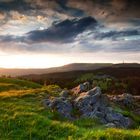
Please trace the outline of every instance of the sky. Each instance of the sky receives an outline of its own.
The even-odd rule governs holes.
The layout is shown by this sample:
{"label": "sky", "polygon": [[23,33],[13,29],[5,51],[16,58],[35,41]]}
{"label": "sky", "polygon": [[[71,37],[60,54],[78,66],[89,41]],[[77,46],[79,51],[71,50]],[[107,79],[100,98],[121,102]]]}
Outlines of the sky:
{"label": "sky", "polygon": [[140,61],[140,0],[0,0],[0,67],[11,68],[45,68],[59,66],[70,63],[122,63],[123,61],[129,63],[135,62],[139,63]]}

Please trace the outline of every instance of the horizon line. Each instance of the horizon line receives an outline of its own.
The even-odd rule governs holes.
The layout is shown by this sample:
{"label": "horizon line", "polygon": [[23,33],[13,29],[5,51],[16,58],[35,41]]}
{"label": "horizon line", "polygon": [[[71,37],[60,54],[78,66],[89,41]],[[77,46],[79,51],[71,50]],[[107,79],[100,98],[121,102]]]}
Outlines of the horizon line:
{"label": "horizon line", "polygon": [[88,63],[82,62],[78,63],[78,62],[73,63],[69,63],[58,66],[46,67],[27,67],[29,68],[21,67],[0,67],[0,69],[43,69],[56,68],[65,66],[75,64],[110,64],[115,65],[113,64],[117,65],[118,64],[140,64],[139,62],[124,62],[124,61],[121,63],[122,62],[118,63],[109,63],[110,62],[106,63],[108,62],[94,63]]}

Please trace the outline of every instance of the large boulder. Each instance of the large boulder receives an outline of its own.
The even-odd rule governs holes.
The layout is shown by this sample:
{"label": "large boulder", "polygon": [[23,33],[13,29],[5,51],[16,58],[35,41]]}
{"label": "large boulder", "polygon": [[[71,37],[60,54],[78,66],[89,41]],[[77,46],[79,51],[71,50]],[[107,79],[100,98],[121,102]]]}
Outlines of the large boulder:
{"label": "large boulder", "polygon": [[101,95],[101,91],[99,87],[95,87],[95,88],[87,92],[81,94],[74,100],[74,104],[76,108],[78,108],[83,115],[84,116],[88,116],[88,117],[92,115],[94,109],[95,110],[98,106],[99,102],[98,102]]}
{"label": "large boulder", "polygon": [[105,119],[108,123],[112,123],[115,124],[116,127],[121,128],[126,128],[130,126],[131,124],[131,120],[129,118],[125,117],[120,113],[115,112],[113,109],[112,110],[108,110],[108,112],[106,114]]}
{"label": "large boulder", "polygon": [[81,113],[81,117],[83,117],[98,118],[104,125],[109,124],[106,126],[110,126],[111,123],[111,127],[128,128],[131,123],[131,121],[126,117],[125,117],[120,113],[115,112],[111,106],[110,106],[108,97],[107,96],[102,94],[101,91],[100,87],[96,87],[86,92],[82,93],[74,100],[75,104],[74,104],[76,108],[78,108]]}
{"label": "large boulder", "polygon": [[83,93],[80,94],[79,97],[76,98],[74,102],[76,103],[74,104],[76,108],[78,108],[81,113],[81,116],[84,117],[97,118],[101,118],[99,119],[103,122],[106,122],[104,118],[105,116],[104,110],[105,110],[104,108],[108,105],[108,101],[106,97],[106,96],[101,94],[101,89],[98,87],[96,87],[87,92]]}
{"label": "large boulder", "polygon": [[119,95],[114,96],[111,100],[118,104],[125,105],[123,106],[129,107],[133,107],[134,101],[134,99],[132,95],[127,93],[123,93],[125,94]]}
{"label": "large boulder", "polygon": [[44,105],[48,108],[53,109],[51,110],[56,110],[57,111],[65,117],[69,119],[72,119],[71,113],[73,108],[72,109],[72,105],[69,100],[68,100],[63,97],[56,97],[56,98],[52,100],[50,99],[48,99],[44,100]]}

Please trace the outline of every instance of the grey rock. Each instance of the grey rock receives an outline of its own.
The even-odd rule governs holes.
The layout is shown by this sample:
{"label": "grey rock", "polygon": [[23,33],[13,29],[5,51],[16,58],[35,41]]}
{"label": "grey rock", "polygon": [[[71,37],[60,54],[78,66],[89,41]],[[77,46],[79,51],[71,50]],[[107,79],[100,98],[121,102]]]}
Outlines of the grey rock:
{"label": "grey rock", "polygon": [[129,105],[133,104],[133,96],[131,94],[125,93],[123,95],[123,103],[125,106],[129,106]]}
{"label": "grey rock", "polygon": [[112,112],[108,114],[106,114],[106,119],[108,122],[112,122],[121,120],[123,117],[123,115],[119,113]]}
{"label": "grey rock", "polygon": [[[75,107],[78,108],[82,115],[82,116],[94,118],[98,116],[99,114],[99,113],[98,109],[101,103],[100,101],[101,95],[101,91],[99,87],[95,87],[95,88],[87,92],[83,93],[80,94],[79,97],[76,98],[74,102],[75,102]],[[103,117],[105,115],[101,112],[100,111],[100,115]]]}
{"label": "grey rock", "polygon": [[63,90],[60,94],[61,97],[63,97],[67,98],[69,95],[69,91],[67,90]]}
{"label": "grey rock", "polygon": [[97,111],[96,110],[95,116],[97,116],[99,118],[104,118],[105,116],[105,114],[101,112]]}
{"label": "grey rock", "polygon": [[[72,115],[72,111],[75,107],[80,113],[80,118],[86,117],[93,118],[98,118],[106,127],[110,127],[127,128],[131,125],[132,125],[132,120],[124,116],[120,113],[115,112],[114,110],[109,103],[109,100],[107,96],[103,94],[102,93],[100,87],[96,87],[86,92],[84,86],[89,84],[87,83],[85,83],[78,86],[78,96],[71,98],[72,102],[69,101],[69,96],[67,92],[68,91],[62,91],[60,95],[60,97],[55,97],[53,100],[49,99],[44,100],[44,105],[51,109],[57,110],[61,114],[69,119],[73,119]],[[123,95],[123,99],[126,99],[127,101],[126,103],[131,102],[132,98],[129,94],[125,95],[127,94]],[[88,88],[88,87],[89,86],[85,87]],[[81,92],[83,93],[80,93],[79,92]]]}
{"label": "grey rock", "polygon": [[69,118],[70,120],[72,118],[71,113],[73,108],[71,103],[67,100],[64,99],[66,98],[60,97],[58,98],[56,98],[52,100],[46,100],[45,103],[47,107],[51,109],[56,110],[65,117]]}
{"label": "grey rock", "polygon": [[133,125],[134,122],[129,118],[127,117],[122,117],[124,118],[120,120],[120,122],[123,127],[123,128],[127,128]]}
{"label": "grey rock", "polygon": [[102,94],[100,97],[100,106],[104,108],[110,106],[110,102],[107,96],[107,95]]}
{"label": "grey rock", "polygon": [[88,91],[90,88],[90,83],[89,82],[85,82],[84,84],[83,82],[84,90],[84,91]]}
{"label": "grey rock", "polygon": [[105,126],[108,128],[115,128],[117,126],[113,123],[107,123]]}
{"label": "grey rock", "polygon": [[79,92],[83,92],[85,89],[83,84],[81,84],[78,86]]}
{"label": "grey rock", "polygon": [[106,121],[111,123],[112,122],[117,126],[115,127],[122,128],[127,128],[132,125],[132,123],[131,119],[128,118],[123,116],[121,113],[118,113],[114,111],[109,112],[111,113],[106,114],[106,118],[104,119],[108,120]]}
{"label": "grey rock", "polygon": [[122,95],[117,95],[110,99],[116,103],[129,107],[133,107],[134,101],[134,99],[132,95],[127,93],[123,93]]}
{"label": "grey rock", "polygon": [[100,96],[101,95],[101,91],[100,87],[96,87],[92,89],[87,92],[87,95],[95,95],[98,96],[96,95]]}

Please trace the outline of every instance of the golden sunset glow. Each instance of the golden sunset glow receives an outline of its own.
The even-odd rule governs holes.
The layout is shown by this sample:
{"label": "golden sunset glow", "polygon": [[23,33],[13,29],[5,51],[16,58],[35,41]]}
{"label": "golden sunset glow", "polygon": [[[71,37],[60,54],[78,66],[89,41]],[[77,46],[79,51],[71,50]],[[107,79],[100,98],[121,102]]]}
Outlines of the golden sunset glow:
{"label": "golden sunset glow", "polygon": [[27,55],[22,54],[20,55],[15,55],[11,56],[13,55],[6,56],[8,55],[4,56],[5,55],[1,56],[0,57],[0,67],[7,68],[45,68],[59,66],[63,65],[67,63],[67,60],[62,57],[58,56],[50,55]]}
{"label": "golden sunset glow", "polygon": [[121,63],[124,61],[129,63],[140,62],[140,29],[139,2],[131,2],[133,6],[131,7],[126,7],[127,0],[121,0],[103,1],[103,3],[99,1],[89,0],[85,1],[79,0],[32,0],[0,0],[0,67],[9,68],[44,68],[60,66],[70,63]]}
{"label": "golden sunset glow", "polygon": [[[78,57],[74,54],[54,54],[56,55],[52,54],[20,54],[14,55],[6,54],[8,55],[2,54],[0,56],[0,67],[3,68],[47,68],[60,66],[71,63],[107,63],[109,62],[114,63],[131,62],[135,62],[135,60],[139,60],[140,58],[138,54],[136,55],[126,53],[120,53],[120,57],[116,60],[115,58],[119,57],[117,53],[110,54],[104,53],[100,52],[102,53],[96,53],[92,54],[88,53],[80,54],[79,52]],[[112,56],[113,54],[113,58]]]}

